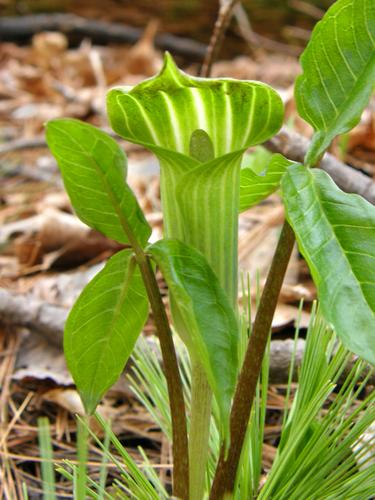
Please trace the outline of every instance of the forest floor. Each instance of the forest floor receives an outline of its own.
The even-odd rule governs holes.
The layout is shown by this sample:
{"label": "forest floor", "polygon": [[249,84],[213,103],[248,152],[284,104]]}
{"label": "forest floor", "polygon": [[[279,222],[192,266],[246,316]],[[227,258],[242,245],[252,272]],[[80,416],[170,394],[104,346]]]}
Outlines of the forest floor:
{"label": "forest floor", "polygon": [[[83,225],[73,214],[56,165],[45,144],[43,124],[51,118],[67,116],[84,120],[104,129],[109,129],[104,108],[106,90],[113,85],[133,85],[158,71],[162,63],[162,54],[153,43],[154,27],[151,23],[140,41],[133,45],[95,45],[86,39],[72,49],[65,34],[57,32],[39,32],[26,46],[4,41],[0,43],[0,271],[1,302],[0,345],[0,498],[22,499],[22,483],[26,483],[31,498],[40,498],[42,492],[37,420],[42,415],[50,419],[55,461],[58,465],[64,459],[76,460],[76,425],[74,415],[84,411],[65,364],[62,349],[63,318],[86,283],[121,246]],[[299,320],[302,330],[307,327],[312,303],[317,294],[305,264],[295,249],[273,323],[273,340],[280,341],[281,359],[274,365],[268,401],[269,417],[265,435],[264,469],[268,469],[274,457],[284,402],[283,392],[287,369],[285,361],[297,319],[300,299],[304,300],[303,312]],[[214,65],[213,76],[261,80],[274,86],[281,94],[287,109],[286,123],[302,134],[309,136],[311,130],[296,116],[293,98],[293,81],[300,70],[297,58],[283,41],[275,52],[242,44],[242,53],[227,60],[223,59]],[[154,466],[168,466],[165,438],[130,391],[125,374],[107,394],[99,408],[101,415],[111,420],[114,431],[131,454],[138,457],[137,446],[142,444]],[[264,281],[283,218],[283,208],[277,193],[256,208],[241,214],[239,256],[241,271],[249,273],[252,283]],[[120,140],[129,157],[129,180],[152,227],[154,241],[162,236],[158,165],[154,157],[140,148]],[[361,122],[349,135],[341,138],[332,145],[331,153],[375,179],[375,106],[373,101],[363,115]],[[97,474],[101,456],[94,444],[90,444],[89,466],[92,477]],[[66,479],[58,477],[58,498],[72,498],[72,486]],[[179,60],[186,71],[196,75],[199,65],[186,59]],[[37,319],[42,305],[51,323],[41,329]],[[151,317],[145,328],[145,335],[153,335],[154,329]],[[109,478],[118,476],[116,468],[109,465]],[[7,313],[4,307],[6,301],[11,305]]]}

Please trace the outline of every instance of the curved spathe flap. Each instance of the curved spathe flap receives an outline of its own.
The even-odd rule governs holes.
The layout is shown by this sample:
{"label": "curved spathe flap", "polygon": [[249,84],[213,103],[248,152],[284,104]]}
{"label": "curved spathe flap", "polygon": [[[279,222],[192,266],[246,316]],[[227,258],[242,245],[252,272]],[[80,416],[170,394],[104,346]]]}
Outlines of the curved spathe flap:
{"label": "curved spathe flap", "polygon": [[275,90],[261,82],[226,79],[210,79],[191,77],[177,68],[171,56],[167,52],[162,70],[158,75],[141,83],[129,91],[125,87],[112,89],[108,94],[107,103],[109,117],[114,130],[129,141],[142,144],[150,148],[157,146],[184,154],[189,156],[189,142],[192,133],[197,129],[205,130],[213,141],[215,157],[263,142],[276,133],[282,124],[284,110],[282,100]]}

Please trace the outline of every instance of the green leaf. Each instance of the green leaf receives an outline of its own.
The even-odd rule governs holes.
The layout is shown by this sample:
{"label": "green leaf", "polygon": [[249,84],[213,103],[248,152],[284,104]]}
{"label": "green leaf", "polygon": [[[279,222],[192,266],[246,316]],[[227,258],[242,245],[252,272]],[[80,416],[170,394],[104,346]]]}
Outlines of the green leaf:
{"label": "green leaf", "polygon": [[[239,211],[241,212],[255,205],[267,197],[279,188],[281,179],[287,169],[293,162],[288,160],[280,154],[275,154],[267,161],[265,172],[258,174],[250,167],[242,167],[240,174],[240,202]],[[259,163],[254,167],[259,168]]]}
{"label": "green leaf", "polygon": [[194,358],[198,357],[204,368],[210,385],[217,400],[223,419],[223,424],[227,431],[229,423],[228,419],[231,401],[235,387],[238,368],[238,358],[237,354],[239,331],[236,318],[225,293],[203,255],[193,248],[177,240],[162,240],[149,247],[149,251],[160,268],[169,288],[174,307],[178,309],[177,317],[179,324],[175,325],[180,334]]}
{"label": "green leaf", "polygon": [[282,181],[282,187],[287,217],[296,234],[299,247],[309,266],[318,291],[322,311],[327,320],[331,322],[344,345],[350,350],[375,365],[375,207],[359,196],[342,192],[324,171],[310,170],[298,164],[289,168]]}
{"label": "green leaf", "polygon": [[262,146],[257,146],[250,152],[246,152],[243,156],[241,168],[249,168],[255,172],[256,174],[260,174],[265,171],[269,164],[272,158],[273,154]]}
{"label": "green leaf", "polygon": [[361,114],[367,103],[375,87],[375,2],[371,0],[338,0],[327,12],[321,21],[316,25],[309,43],[301,58],[303,73],[296,81],[295,94],[299,114],[314,128],[315,133],[305,161],[308,166],[314,165],[330,144],[334,137],[350,130],[359,122]]}
{"label": "green leaf", "polygon": [[67,364],[78,389],[87,412],[92,413],[106,390],[111,387],[121,374],[147,318],[148,314],[148,301],[139,269],[132,257],[132,252],[128,250],[122,250],[109,259],[104,269],[96,275],[92,281],[86,286],[73,307],[70,313],[66,324],[64,336],[64,347]]}
{"label": "green leaf", "polygon": [[190,139],[193,132],[198,129],[204,130],[212,140],[215,157],[263,142],[276,133],[283,122],[283,103],[278,93],[266,84],[250,81],[238,81],[230,79],[209,79],[192,77],[178,69],[171,57],[167,52],[162,70],[158,75],[137,85],[130,91],[126,88],[115,88],[108,93],[107,104],[108,112],[112,127],[117,133],[131,142],[139,143],[151,149],[157,146],[189,156]]}
{"label": "green leaf", "polygon": [[127,164],[125,154],[115,141],[105,133],[88,124],[72,119],[56,119],[48,122],[46,135],[48,144],[59,165],[63,178],[65,186],[77,215],[83,222],[113,239],[125,244],[130,242],[123,226],[129,226],[135,237],[141,245],[145,247],[152,230],[146,221],[134,195],[126,182]]}

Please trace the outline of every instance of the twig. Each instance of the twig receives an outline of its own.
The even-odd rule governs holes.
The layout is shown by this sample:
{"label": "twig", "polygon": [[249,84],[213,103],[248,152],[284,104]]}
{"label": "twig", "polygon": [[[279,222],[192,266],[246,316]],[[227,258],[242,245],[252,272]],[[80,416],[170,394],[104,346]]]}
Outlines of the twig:
{"label": "twig", "polygon": [[[346,192],[358,194],[371,203],[375,205],[375,183],[372,178],[365,175],[361,172],[346,165],[327,152],[320,162],[319,166],[328,173],[340,188]],[[309,147],[309,140],[297,133],[289,130],[284,126],[277,135],[264,144],[271,151],[280,153],[292,160],[302,162]]]}
{"label": "twig", "polygon": [[234,7],[239,0],[222,0],[220,3],[220,7],[219,12],[204,60],[200,73],[201,77],[209,77],[211,73],[213,63],[217,56],[222,44],[225,32],[231,19]]}
{"label": "twig", "polygon": [[290,0],[288,5],[298,11],[308,15],[317,20],[320,20],[323,16],[325,11],[309,3],[302,0]]}
{"label": "twig", "polygon": [[289,224],[285,221],[261,298],[235,392],[230,418],[230,445],[227,454],[225,443],[222,447],[210,495],[210,500],[220,500],[227,497],[231,498],[236,478],[237,469],[247,428],[263,358],[273,318],[281,288],[295,240],[293,231]]}
{"label": "twig", "polygon": [[250,48],[259,47],[272,51],[281,52],[293,56],[299,56],[303,49],[296,46],[284,44],[255,33],[252,28],[246,12],[242,4],[236,4],[233,13],[236,19],[240,33],[243,38],[250,46]]}
{"label": "twig", "polygon": [[[64,325],[69,312],[68,309],[59,305],[51,304],[36,298],[29,294],[21,294],[12,292],[8,289],[0,288],[0,324],[11,328],[20,327],[25,327],[31,330],[33,334],[41,335],[58,348],[62,348]],[[283,384],[287,382],[291,357],[294,349],[294,339],[287,339],[283,340],[271,340],[270,368],[270,382],[274,384]],[[302,360],[305,344],[305,340],[302,338],[298,340],[295,368],[298,369]],[[150,346],[154,349],[154,342],[153,337],[146,337],[146,341],[150,342]],[[372,384],[375,384],[375,372],[370,380]],[[5,356],[6,352],[2,351],[0,357]],[[352,365],[348,364],[348,371]]]}
{"label": "twig", "polygon": [[[326,153],[320,163],[320,167],[328,173],[329,173],[338,186],[346,192],[355,193],[361,195],[371,203],[375,205],[375,184],[371,178],[356,170],[346,165],[331,155]],[[289,130],[284,126],[279,134],[268,141],[265,146],[273,152],[279,152],[290,159],[302,162],[309,146],[309,140],[297,133]],[[28,149],[46,147],[46,143],[44,135],[28,139],[20,139],[12,140],[0,145],[0,155],[6,153]],[[119,138],[111,129],[102,129],[113,137]],[[223,36],[225,26],[220,24],[221,37]],[[208,77],[212,68],[206,67],[205,71]],[[0,21],[0,33],[3,28],[2,24],[6,18]],[[214,42],[214,35],[211,40],[210,47]]]}
{"label": "twig", "polygon": [[[96,43],[136,43],[142,36],[144,30],[123,24],[84,18],[73,14],[68,14],[60,13],[58,14],[36,14],[17,17],[6,17],[0,18],[0,40],[17,41],[26,41],[36,33],[43,31],[60,31],[64,33],[73,41],[81,40],[88,37]],[[191,58],[200,61],[204,57],[206,50],[206,45],[191,39],[179,37],[169,34],[158,34],[155,38],[155,45],[162,50],[171,50],[175,54]]]}

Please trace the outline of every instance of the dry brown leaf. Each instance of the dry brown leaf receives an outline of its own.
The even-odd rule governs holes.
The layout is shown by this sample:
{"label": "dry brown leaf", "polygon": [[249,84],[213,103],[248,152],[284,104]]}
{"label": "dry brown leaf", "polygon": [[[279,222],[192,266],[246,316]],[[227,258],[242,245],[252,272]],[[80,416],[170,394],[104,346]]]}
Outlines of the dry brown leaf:
{"label": "dry brown leaf", "polygon": [[43,399],[49,402],[54,403],[65,409],[69,412],[73,414],[84,415],[85,411],[80,397],[78,393],[75,389],[68,389],[56,388],[43,393]]}
{"label": "dry brown leaf", "polygon": [[158,29],[159,24],[157,20],[152,20],[146,28],[142,37],[128,52],[126,62],[127,69],[129,73],[137,75],[151,76],[158,72],[162,65],[162,60],[159,52],[156,51],[154,47],[154,39]]}
{"label": "dry brown leaf", "polygon": [[35,272],[34,266],[41,265],[41,269],[47,270],[52,266],[72,267],[102,255],[102,259],[123,247],[117,243],[108,239],[98,232],[91,229],[74,216],[70,214],[62,212],[51,207],[47,207],[42,213],[27,219],[4,225],[0,230],[0,243],[4,245],[12,240],[15,253],[23,267],[23,272],[31,270]]}
{"label": "dry brown leaf", "polygon": [[64,54],[68,46],[68,42],[67,38],[63,33],[57,32],[41,32],[34,35],[32,39],[33,59],[34,64],[42,68],[49,69],[55,69],[61,65],[61,55]]}

